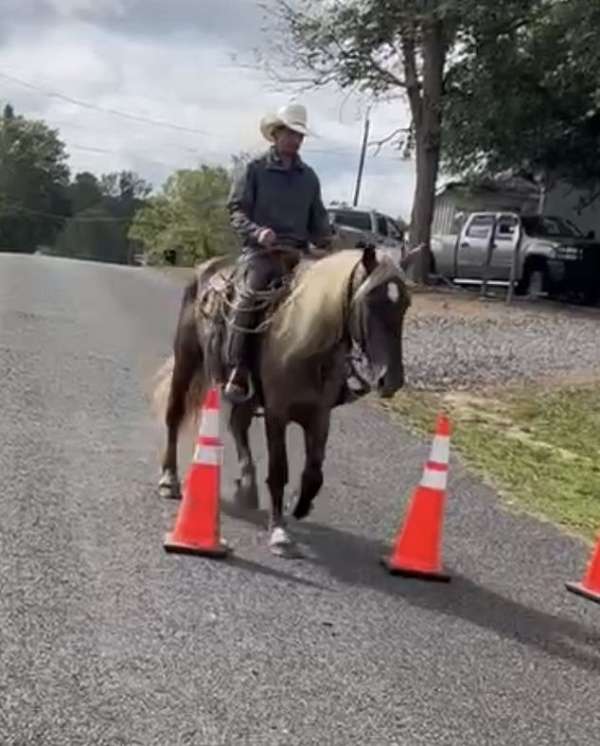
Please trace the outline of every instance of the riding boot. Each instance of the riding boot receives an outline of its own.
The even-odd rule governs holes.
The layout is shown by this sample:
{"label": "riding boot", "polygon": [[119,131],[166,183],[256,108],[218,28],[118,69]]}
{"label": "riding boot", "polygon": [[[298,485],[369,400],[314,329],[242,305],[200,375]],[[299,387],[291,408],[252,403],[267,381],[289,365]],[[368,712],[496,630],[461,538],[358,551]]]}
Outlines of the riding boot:
{"label": "riding boot", "polygon": [[[249,343],[248,334],[238,328],[230,330],[228,358],[231,366],[231,371],[223,391],[224,396],[232,403],[238,404],[246,401],[251,393],[250,373],[248,364],[249,354]],[[236,326],[244,328],[251,322],[249,314],[238,312],[235,317]]]}

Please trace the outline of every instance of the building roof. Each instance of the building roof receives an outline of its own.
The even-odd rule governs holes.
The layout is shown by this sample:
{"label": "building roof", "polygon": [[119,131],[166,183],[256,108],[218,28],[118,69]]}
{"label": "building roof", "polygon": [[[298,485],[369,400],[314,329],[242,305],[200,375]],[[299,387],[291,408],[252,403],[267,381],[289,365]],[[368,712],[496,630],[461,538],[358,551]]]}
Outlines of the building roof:
{"label": "building roof", "polygon": [[537,197],[539,194],[539,186],[534,182],[524,177],[515,175],[508,173],[504,173],[493,177],[481,177],[468,180],[452,180],[447,182],[436,190],[436,196],[440,196],[446,192],[459,190],[467,191],[510,192],[520,194],[524,196]]}

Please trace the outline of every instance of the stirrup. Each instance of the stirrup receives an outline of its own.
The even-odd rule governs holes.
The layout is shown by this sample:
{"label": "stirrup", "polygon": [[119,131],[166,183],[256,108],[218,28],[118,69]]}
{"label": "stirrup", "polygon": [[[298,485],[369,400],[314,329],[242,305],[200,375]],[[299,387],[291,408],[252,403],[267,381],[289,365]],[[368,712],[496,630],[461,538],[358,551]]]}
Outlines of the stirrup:
{"label": "stirrup", "polygon": [[227,381],[223,388],[223,393],[224,397],[234,404],[242,404],[247,402],[253,398],[255,394],[255,389],[252,378],[252,376],[249,372],[247,380],[248,388],[248,393],[244,396],[235,396],[232,398],[228,395],[226,391],[228,383]]}

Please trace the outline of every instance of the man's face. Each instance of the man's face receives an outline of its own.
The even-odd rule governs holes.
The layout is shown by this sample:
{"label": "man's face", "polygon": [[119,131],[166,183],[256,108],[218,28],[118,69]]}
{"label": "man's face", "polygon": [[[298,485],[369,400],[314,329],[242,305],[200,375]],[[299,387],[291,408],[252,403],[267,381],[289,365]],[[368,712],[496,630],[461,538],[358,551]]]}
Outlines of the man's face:
{"label": "man's face", "polygon": [[297,154],[304,140],[304,135],[294,131],[286,127],[280,127],[275,133],[275,144],[278,151],[281,155],[291,157]]}

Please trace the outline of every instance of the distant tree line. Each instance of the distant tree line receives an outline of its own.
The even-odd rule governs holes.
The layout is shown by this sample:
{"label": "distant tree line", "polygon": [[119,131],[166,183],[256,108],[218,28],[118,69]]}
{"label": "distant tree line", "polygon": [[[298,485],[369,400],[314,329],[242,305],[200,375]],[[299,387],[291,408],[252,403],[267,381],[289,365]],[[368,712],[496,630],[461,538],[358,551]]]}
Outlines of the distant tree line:
{"label": "distant tree line", "polygon": [[[133,171],[124,171],[97,175],[84,171],[71,176],[66,148],[57,131],[44,122],[17,115],[11,105],[6,105],[0,119],[0,251],[31,253],[41,249],[54,255],[126,264],[133,263],[135,254],[144,253],[150,262],[161,263],[174,253],[178,263],[189,264],[236,247],[236,239],[231,230],[225,205],[231,182],[231,172],[224,168],[201,165],[196,169],[181,169],[172,174],[158,193],[153,195],[153,187]],[[233,159],[232,169],[238,167],[246,156],[242,155]]]}

